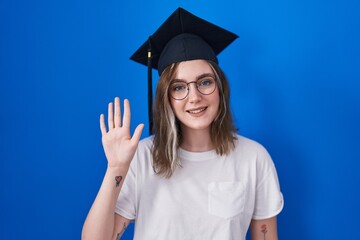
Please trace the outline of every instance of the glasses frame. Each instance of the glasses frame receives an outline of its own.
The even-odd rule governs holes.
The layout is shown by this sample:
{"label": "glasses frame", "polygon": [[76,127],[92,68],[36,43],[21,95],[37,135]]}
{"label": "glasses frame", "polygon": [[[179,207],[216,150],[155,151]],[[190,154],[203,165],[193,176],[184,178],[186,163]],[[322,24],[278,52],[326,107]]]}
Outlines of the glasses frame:
{"label": "glasses frame", "polygon": [[212,92],[205,94],[207,93],[202,93],[199,89],[198,82],[202,80],[203,79],[199,79],[195,81],[188,82],[182,81],[178,81],[187,85],[186,90],[187,88],[187,92],[186,95],[182,98],[176,98],[172,96],[170,89],[170,86],[174,83],[172,82],[170,83],[168,91],[171,98],[175,99],[176,100],[183,100],[187,97],[188,97],[190,90],[189,85],[193,83],[195,84],[196,89],[200,94],[205,95],[209,95],[213,93],[214,93],[218,86],[218,81],[216,77],[211,76],[212,79],[214,80],[215,86]]}

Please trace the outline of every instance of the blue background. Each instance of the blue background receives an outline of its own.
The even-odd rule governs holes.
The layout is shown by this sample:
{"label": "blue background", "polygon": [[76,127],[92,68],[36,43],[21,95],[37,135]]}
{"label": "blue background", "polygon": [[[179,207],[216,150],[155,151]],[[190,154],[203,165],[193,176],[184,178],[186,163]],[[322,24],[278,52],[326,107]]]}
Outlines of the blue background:
{"label": "blue background", "polygon": [[[230,80],[232,92],[231,103],[237,125],[243,135],[261,142],[270,152],[277,167],[285,202],[285,208],[278,218],[280,239],[305,240],[314,239],[358,239],[360,204],[359,184],[360,150],[360,56],[360,4],[358,0],[336,1],[314,0],[290,1],[281,0],[209,1],[202,0],[182,1],[112,1],[56,0],[10,1],[0,0],[0,108],[1,112],[0,139],[0,239],[79,239],[83,222],[100,186],[106,167],[106,160],[102,150],[98,120],[99,114],[107,111],[107,103],[117,96],[130,99],[133,113],[132,128],[143,121],[146,125],[142,138],[148,133],[146,102],[146,68],[129,60],[130,56],[165,19],[180,6],[241,36],[219,56],[220,64]],[[131,239],[131,227],[126,233],[125,239]]]}

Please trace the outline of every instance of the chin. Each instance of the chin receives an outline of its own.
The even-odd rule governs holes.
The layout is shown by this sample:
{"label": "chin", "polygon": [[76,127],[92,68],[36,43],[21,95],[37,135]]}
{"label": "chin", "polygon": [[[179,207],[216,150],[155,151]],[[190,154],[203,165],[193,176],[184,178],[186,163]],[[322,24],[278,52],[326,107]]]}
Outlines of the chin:
{"label": "chin", "polygon": [[200,124],[195,124],[192,123],[188,124],[182,124],[182,128],[185,128],[189,130],[197,131],[210,130],[211,123],[207,124],[202,123]]}

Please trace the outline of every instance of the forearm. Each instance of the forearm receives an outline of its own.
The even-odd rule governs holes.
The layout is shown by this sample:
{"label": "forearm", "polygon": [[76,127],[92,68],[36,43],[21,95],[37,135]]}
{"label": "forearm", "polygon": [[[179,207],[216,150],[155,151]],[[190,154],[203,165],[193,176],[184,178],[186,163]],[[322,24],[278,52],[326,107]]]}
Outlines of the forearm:
{"label": "forearm", "polygon": [[115,207],[116,202],[123,183],[123,180],[126,175],[128,168],[108,168],[104,177],[102,184],[94,202],[89,212],[84,224],[82,232],[82,239],[85,240],[89,239],[94,240],[100,239],[102,240],[111,239],[114,231]]}
{"label": "forearm", "polygon": [[251,228],[251,240],[278,240],[277,227],[277,220],[276,216],[271,218],[262,220],[252,220],[250,228]]}

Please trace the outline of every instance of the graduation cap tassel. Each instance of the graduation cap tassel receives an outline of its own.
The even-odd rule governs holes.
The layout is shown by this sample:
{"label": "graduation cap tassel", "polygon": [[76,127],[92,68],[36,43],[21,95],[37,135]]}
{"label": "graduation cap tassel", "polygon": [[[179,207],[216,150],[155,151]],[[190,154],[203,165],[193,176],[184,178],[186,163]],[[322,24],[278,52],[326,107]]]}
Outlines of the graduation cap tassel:
{"label": "graduation cap tassel", "polygon": [[148,109],[149,127],[149,135],[153,134],[152,133],[153,125],[153,110],[152,103],[153,99],[152,94],[152,65],[151,58],[152,60],[151,44],[150,39],[149,37],[148,58],[147,62],[148,64]]}

